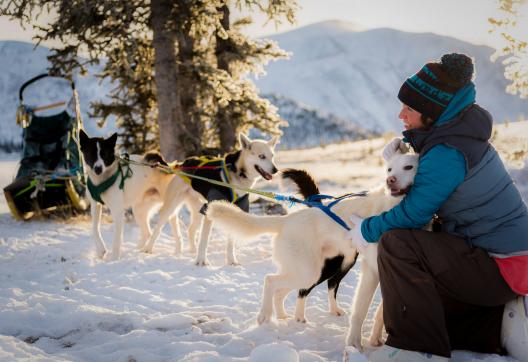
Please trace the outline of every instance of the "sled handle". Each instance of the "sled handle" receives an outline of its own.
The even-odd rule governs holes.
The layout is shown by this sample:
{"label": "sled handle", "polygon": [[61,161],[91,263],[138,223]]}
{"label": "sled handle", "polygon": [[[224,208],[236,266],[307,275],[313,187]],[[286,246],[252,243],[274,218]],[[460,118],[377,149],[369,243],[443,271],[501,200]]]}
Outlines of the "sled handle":
{"label": "sled handle", "polygon": [[46,105],[33,108],[31,110],[34,112],[46,110],[58,107],[64,106],[68,103],[64,101],[60,101],[62,102],[58,102]]}
{"label": "sled handle", "polygon": [[53,77],[62,78],[68,80],[71,84],[72,90],[75,90],[75,85],[73,81],[65,77],[60,76],[52,75],[48,73],[43,73],[29,80],[22,85],[19,91],[19,99],[21,104],[23,101],[23,92],[26,87],[31,84],[43,78],[48,77]]}

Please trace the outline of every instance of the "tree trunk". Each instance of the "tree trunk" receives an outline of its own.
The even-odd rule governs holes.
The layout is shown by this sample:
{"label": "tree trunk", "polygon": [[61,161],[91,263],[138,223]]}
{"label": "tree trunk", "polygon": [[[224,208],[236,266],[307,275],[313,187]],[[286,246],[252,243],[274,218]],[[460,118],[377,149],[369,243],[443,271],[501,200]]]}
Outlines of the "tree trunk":
{"label": "tree trunk", "polygon": [[191,137],[185,137],[183,143],[186,151],[186,155],[198,155],[202,149],[202,137],[204,132],[197,108],[198,86],[198,80],[193,79],[192,73],[194,50],[194,39],[189,35],[190,29],[190,24],[178,32],[177,36],[178,46],[178,58],[181,65],[178,68],[182,112],[185,120],[185,134]]}
{"label": "tree trunk", "polygon": [[[227,152],[233,149],[236,143],[236,129],[234,129],[233,125],[230,121],[228,116],[221,107],[218,108],[217,118],[218,134],[220,141],[220,148],[222,152]],[[219,69],[224,70],[230,73],[228,63],[223,55],[229,50],[229,39],[223,39],[217,36],[216,39],[216,49],[217,65]],[[225,5],[218,9],[223,15],[221,22],[222,26],[226,31],[230,29],[230,19],[229,21],[230,12],[226,3]]]}
{"label": "tree trunk", "polygon": [[155,60],[154,65],[158,107],[158,119],[160,138],[160,150],[164,157],[170,161],[183,158],[185,154],[184,144],[182,142],[186,135],[184,133],[184,121],[178,84],[176,38],[176,34],[174,30],[169,28],[168,23],[171,19],[173,1],[169,0],[152,0],[151,5],[151,12],[150,25],[153,32],[153,46],[155,53]]}

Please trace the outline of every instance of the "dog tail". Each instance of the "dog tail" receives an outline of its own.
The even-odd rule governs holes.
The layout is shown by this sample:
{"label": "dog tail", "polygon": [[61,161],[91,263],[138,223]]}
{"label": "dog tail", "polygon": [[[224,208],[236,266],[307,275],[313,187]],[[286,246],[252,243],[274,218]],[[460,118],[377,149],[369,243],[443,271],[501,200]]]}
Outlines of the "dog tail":
{"label": "dog tail", "polygon": [[302,195],[305,199],[310,196],[315,195],[320,193],[318,188],[313,178],[307,171],[303,170],[293,169],[289,168],[281,171],[282,175],[282,180],[286,181],[290,181],[294,183],[297,188],[297,192]]}
{"label": "dog tail", "polygon": [[168,166],[168,164],[164,159],[160,152],[156,151],[149,151],[143,155],[143,162],[153,165],[159,164],[164,166]]}
{"label": "dog tail", "polygon": [[250,214],[243,211],[238,207],[225,201],[213,201],[208,204],[207,213],[207,217],[214,222],[215,227],[219,227],[223,231],[237,238],[244,239],[249,239],[256,236],[267,233],[275,234],[279,232],[284,224],[284,220],[286,216],[259,216]]}

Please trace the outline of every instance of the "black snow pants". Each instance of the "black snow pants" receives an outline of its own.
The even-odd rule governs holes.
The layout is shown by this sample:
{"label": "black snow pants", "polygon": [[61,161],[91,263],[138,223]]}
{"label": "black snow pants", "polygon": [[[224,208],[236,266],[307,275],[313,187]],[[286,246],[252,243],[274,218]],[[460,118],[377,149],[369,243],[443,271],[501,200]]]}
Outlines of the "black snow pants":
{"label": "black snow pants", "polygon": [[512,291],[502,277],[494,260],[482,249],[469,245],[465,240],[446,233],[420,230],[401,229],[390,231],[382,235],[379,245],[378,263],[384,308],[384,321],[388,335],[387,344],[393,347],[450,357],[453,349],[461,349],[485,353],[502,353],[500,338],[502,317],[505,303],[515,298],[516,294]]}

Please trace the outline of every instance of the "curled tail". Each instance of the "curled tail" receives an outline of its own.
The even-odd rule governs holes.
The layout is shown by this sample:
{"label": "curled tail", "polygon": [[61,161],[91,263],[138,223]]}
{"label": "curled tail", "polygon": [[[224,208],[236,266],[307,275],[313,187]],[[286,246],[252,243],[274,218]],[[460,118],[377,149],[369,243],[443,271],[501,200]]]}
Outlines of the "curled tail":
{"label": "curled tail", "polygon": [[305,170],[291,169],[292,168],[281,171],[283,180],[290,180],[295,184],[297,188],[297,192],[302,195],[305,199],[312,195],[316,195],[320,193],[318,188],[312,176]]}
{"label": "curled tail", "polygon": [[261,234],[270,233],[275,234],[279,232],[284,224],[285,216],[259,216],[246,213],[236,206],[225,201],[213,201],[208,204],[207,216],[214,224],[225,232],[238,238],[247,239],[257,236]]}

